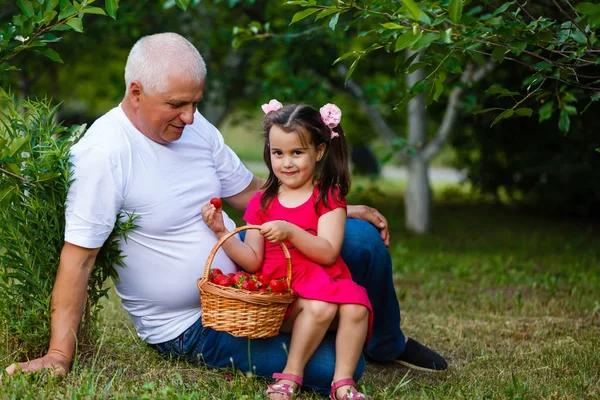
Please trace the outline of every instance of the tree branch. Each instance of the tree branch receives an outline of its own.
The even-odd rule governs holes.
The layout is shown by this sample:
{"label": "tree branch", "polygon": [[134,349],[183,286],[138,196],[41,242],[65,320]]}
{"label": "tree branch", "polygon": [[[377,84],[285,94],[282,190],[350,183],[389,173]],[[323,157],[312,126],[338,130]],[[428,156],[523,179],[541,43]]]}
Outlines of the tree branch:
{"label": "tree branch", "polygon": [[423,158],[429,162],[432,158],[440,152],[448,138],[458,114],[458,106],[464,87],[468,84],[478,82],[490,72],[496,66],[491,61],[475,70],[472,63],[468,64],[460,79],[461,84],[454,87],[449,96],[448,101],[442,122],[436,134],[435,138],[424,147],[421,154]]}
{"label": "tree branch", "polygon": [[[394,130],[391,129],[377,108],[369,104],[362,88],[351,77],[347,82],[347,87],[353,96],[357,99],[362,110],[368,117],[377,132],[378,131],[391,144],[393,143],[393,139],[397,136]],[[341,76],[345,76],[348,72],[348,68],[341,63],[337,65],[337,71]]]}

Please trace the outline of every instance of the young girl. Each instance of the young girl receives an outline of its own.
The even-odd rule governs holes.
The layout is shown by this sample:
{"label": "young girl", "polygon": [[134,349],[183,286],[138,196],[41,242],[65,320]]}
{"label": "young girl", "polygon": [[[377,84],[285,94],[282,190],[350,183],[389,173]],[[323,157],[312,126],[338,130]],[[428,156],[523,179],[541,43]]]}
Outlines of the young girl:
{"label": "young girl", "polygon": [[[284,277],[286,273],[285,257],[278,243],[284,241],[290,252],[292,263],[291,287],[300,297],[291,305],[280,331],[292,333],[287,363],[283,372],[272,375],[277,381],[268,387],[266,392],[270,399],[290,399],[299,393],[305,366],[329,329],[336,330],[336,362],[330,399],[367,399],[365,395],[358,392],[356,384],[352,379],[371,325],[372,309],[365,289],[354,282],[340,255],[346,220],[346,196],[350,186],[347,145],[340,123],[341,111],[336,105],[328,104],[318,110],[306,105],[291,105],[284,107],[274,99],[262,107],[266,114],[263,125],[265,138],[264,158],[269,170],[269,176],[262,190],[250,200],[244,218],[249,224],[262,225],[260,230],[248,230],[244,241],[232,238],[224,243],[222,248],[231,259],[246,271],[253,273],[262,268],[262,273],[272,278]],[[210,203],[202,208],[203,220],[219,238],[228,233],[222,222],[222,213]]]}

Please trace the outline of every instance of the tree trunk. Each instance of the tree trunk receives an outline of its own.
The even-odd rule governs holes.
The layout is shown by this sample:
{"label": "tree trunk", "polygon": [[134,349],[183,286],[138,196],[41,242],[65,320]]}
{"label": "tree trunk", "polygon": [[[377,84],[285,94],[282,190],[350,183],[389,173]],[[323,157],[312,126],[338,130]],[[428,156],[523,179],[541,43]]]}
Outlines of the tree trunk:
{"label": "tree trunk", "polygon": [[[408,162],[408,181],[405,196],[405,204],[406,228],[417,233],[424,233],[429,230],[431,223],[432,196],[428,174],[428,168],[429,160],[423,155],[421,150],[425,144],[427,139],[427,124],[425,103],[424,96],[421,94],[411,99],[408,104],[408,146],[417,149],[415,153],[410,155]],[[407,87],[411,87],[414,83],[425,78],[425,74],[424,69],[419,69],[408,75],[406,79]]]}

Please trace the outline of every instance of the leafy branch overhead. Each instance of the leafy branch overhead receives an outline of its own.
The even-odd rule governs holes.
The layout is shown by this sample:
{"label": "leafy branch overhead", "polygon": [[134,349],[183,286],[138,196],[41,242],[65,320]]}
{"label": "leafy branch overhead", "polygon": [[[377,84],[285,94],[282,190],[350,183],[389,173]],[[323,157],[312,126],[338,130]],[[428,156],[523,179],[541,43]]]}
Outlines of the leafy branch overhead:
{"label": "leafy branch overhead", "polygon": [[[436,1],[394,0],[337,1],[333,3],[310,0],[293,0],[286,3],[303,9],[292,16],[291,23],[296,24],[312,16],[317,24],[324,21],[331,30],[342,29],[363,38],[363,47],[350,50],[335,60],[334,64],[347,60],[352,61],[345,79],[350,78],[362,59],[373,56],[375,52],[384,52],[396,56],[395,69],[396,74],[411,73],[419,69],[426,69],[425,78],[415,83],[400,96],[403,102],[423,92],[427,102],[437,101],[448,78],[459,74],[470,61],[482,66],[489,60],[498,63],[510,62],[528,71],[518,91],[506,89],[496,84],[488,89],[487,94],[511,99],[510,106],[483,110],[500,112],[494,123],[512,116],[532,116],[535,111],[540,122],[550,118],[554,113],[559,112],[559,127],[564,133],[569,130],[571,116],[584,112],[589,104],[600,99],[600,48],[598,44],[597,32],[600,25],[600,4],[551,0],[531,2],[527,0],[467,2],[463,0]],[[407,56],[405,50],[411,50],[412,56]]]}

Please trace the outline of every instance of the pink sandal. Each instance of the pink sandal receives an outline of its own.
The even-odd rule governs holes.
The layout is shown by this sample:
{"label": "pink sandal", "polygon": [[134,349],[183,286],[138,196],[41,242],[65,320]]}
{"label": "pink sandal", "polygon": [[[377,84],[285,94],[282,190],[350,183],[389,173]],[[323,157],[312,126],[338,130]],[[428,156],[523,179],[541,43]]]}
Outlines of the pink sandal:
{"label": "pink sandal", "polygon": [[284,383],[279,383],[277,382],[268,386],[268,389],[266,390],[266,394],[276,393],[284,395],[290,400],[296,396],[300,393],[300,387],[302,386],[303,380],[302,378],[292,374],[282,373],[274,373],[273,378],[277,380],[288,380],[298,384],[299,385],[297,391],[291,385]]}
{"label": "pink sandal", "polygon": [[[358,387],[353,379],[344,379],[332,383],[331,391],[329,396],[331,400],[342,400],[361,399],[367,400],[373,398],[355,390]],[[338,399],[336,392],[339,387],[350,385],[353,387],[351,390],[348,390],[348,393],[343,395],[342,399]]]}

